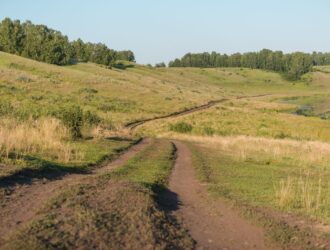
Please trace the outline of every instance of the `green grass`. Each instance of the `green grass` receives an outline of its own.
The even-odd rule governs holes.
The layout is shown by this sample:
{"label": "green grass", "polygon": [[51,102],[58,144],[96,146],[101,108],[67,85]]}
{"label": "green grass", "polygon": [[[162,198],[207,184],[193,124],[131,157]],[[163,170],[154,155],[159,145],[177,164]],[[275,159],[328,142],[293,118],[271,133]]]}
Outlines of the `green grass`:
{"label": "green grass", "polygon": [[[274,138],[289,138],[299,140],[311,140],[330,141],[330,122],[319,118],[298,116],[297,115],[284,113],[281,105],[269,103],[266,101],[260,102],[239,100],[228,102],[222,104],[204,111],[172,119],[155,121],[142,126],[138,131],[142,134],[152,135],[154,136],[171,132],[174,125],[184,123],[192,126],[191,135],[220,135],[224,136],[235,135],[244,135]],[[288,106],[284,105],[284,110]]]}
{"label": "green grass", "polygon": [[[190,144],[193,154],[193,162],[198,171],[200,179],[205,182],[209,183],[209,189],[212,194],[223,197],[239,203],[262,207],[275,208],[288,212],[293,212],[300,215],[312,217],[324,222],[330,222],[330,187],[327,181],[330,177],[330,170],[325,163],[324,167],[312,164],[304,168],[294,160],[294,155],[292,154],[291,159],[287,157],[279,157],[271,158],[261,152],[257,155],[253,156],[248,154],[245,159],[240,158],[233,152],[229,153],[214,146],[203,147],[196,144]],[[288,202],[283,204],[279,203],[278,191],[280,191],[280,185],[281,181],[286,181],[289,176],[293,180],[291,193],[294,197]],[[311,207],[307,208],[303,202],[301,194],[303,192],[301,184],[308,189],[309,195],[312,200]],[[316,202],[319,187],[321,188],[319,205],[316,207]]]}
{"label": "green grass", "polygon": [[[227,151],[212,147],[192,146],[195,163],[200,170],[200,176],[209,183],[213,194],[220,195],[233,200],[262,207],[266,206],[287,212],[329,221],[329,186],[326,186],[330,177],[329,162],[330,120],[320,119],[329,112],[330,80],[329,67],[317,67],[314,72],[307,73],[300,81],[291,82],[276,73],[259,70],[232,68],[203,69],[193,68],[151,68],[140,65],[123,69],[114,68],[110,69],[90,63],[85,63],[63,67],[42,63],[0,52],[0,119],[14,118],[17,124],[23,124],[36,119],[52,116],[64,107],[75,104],[101,118],[100,128],[111,135],[116,134],[128,136],[122,130],[123,126],[129,122],[168,114],[206,103],[210,101],[225,98],[230,100],[206,110],[184,116],[150,122],[133,131],[142,136],[180,137],[185,136],[184,140],[193,140],[195,136],[202,136],[205,142],[214,136],[219,136],[223,139],[235,140],[242,135],[246,142]],[[52,231],[57,224],[56,220],[63,221],[60,215],[63,210],[79,204],[72,220],[75,224],[82,212],[86,218],[89,212],[98,214],[95,207],[90,208],[86,205],[95,190],[103,190],[109,182],[121,183],[117,188],[125,190],[131,195],[137,190],[145,190],[141,193],[158,191],[165,187],[173,164],[174,148],[170,142],[156,139],[153,144],[110,175],[101,178],[103,185],[92,183],[84,187],[80,197],[79,187],[64,197],[73,197],[72,204],[67,199],[52,218],[48,218],[25,231],[22,241],[27,238],[27,232],[55,237]],[[72,161],[66,165],[51,158],[44,152],[38,152],[31,158],[6,161],[1,157],[2,164],[0,170],[1,175],[12,175],[25,167],[37,170],[63,168],[77,169],[98,163],[105,158],[114,156],[118,151],[128,146],[132,142],[126,141],[97,140],[96,135],[94,140],[67,141],[65,142],[82,152],[84,157],[79,163]],[[321,185],[321,199],[324,203],[316,209],[307,210],[297,198],[301,180],[309,185],[308,189],[315,197]],[[281,185],[284,193],[287,184],[293,196],[281,205],[276,197]],[[311,107],[310,113],[301,113],[308,116],[298,116],[293,113],[306,105]],[[95,127],[84,126],[83,130],[84,138],[88,138]],[[251,96],[260,94],[270,94],[259,98],[235,99],[239,96]],[[92,216],[92,221],[85,220],[83,225],[91,223],[95,233],[98,229]],[[70,232],[71,226],[65,233],[68,237],[68,243],[76,240]],[[47,230],[47,223],[50,219],[52,226]],[[113,197],[120,197],[123,193],[117,192]],[[130,182],[126,190],[124,180]],[[130,204],[127,197],[122,202]],[[102,206],[110,204],[98,203]]]}
{"label": "green grass", "polygon": [[154,191],[160,191],[166,187],[167,183],[172,167],[174,163],[175,155],[175,149],[173,144],[168,141],[164,140],[156,140],[149,146],[140,153],[135,157],[131,159],[122,167],[110,174],[111,179],[112,178],[128,180],[142,184],[147,187],[152,189]]}
{"label": "green grass", "polygon": [[0,89],[3,102],[10,102],[15,108],[15,112],[24,118],[30,115],[37,116],[48,115],[65,105],[75,104],[82,106],[84,110],[90,110],[103,118],[105,125],[110,123],[117,127],[129,121],[170,113],[200,104],[205,103],[210,100],[219,99],[226,97],[264,93],[281,94],[300,94],[318,91],[322,87],[317,87],[312,84],[308,85],[304,82],[291,83],[275,73],[256,70],[231,68],[225,69],[198,69],[192,68],[180,69],[172,68],[158,69],[135,65],[135,67],[124,70],[114,69],[110,70],[94,64],[80,64],[64,67],[55,66],[0,52],[0,65]]}
{"label": "green grass", "polygon": [[[292,153],[289,157],[281,156],[271,156],[257,149],[258,154],[247,154],[243,158],[238,156],[239,151],[227,150],[216,144],[188,142],[193,154],[193,164],[197,171],[199,180],[207,184],[211,197],[225,199],[248,219],[253,220],[265,229],[265,235],[278,246],[285,249],[297,248],[302,249],[319,249],[322,241],[327,242],[329,234],[315,229],[311,225],[328,225],[330,221],[330,187],[328,181],[330,177],[330,169],[325,161],[321,167],[313,163],[304,167],[295,160],[300,156]],[[287,188],[288,177],[291,181],[291,188]],[[310,206],[305,205],[310,200]]]}

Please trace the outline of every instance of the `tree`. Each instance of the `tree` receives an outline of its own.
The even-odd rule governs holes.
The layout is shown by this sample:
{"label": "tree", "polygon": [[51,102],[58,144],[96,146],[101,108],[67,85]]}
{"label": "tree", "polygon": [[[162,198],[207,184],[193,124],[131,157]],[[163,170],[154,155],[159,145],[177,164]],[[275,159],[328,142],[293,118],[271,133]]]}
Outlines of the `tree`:
{"label": "tree", "polygon": [[1,50],[9,53],[20,54],[23,47],[24,39],[24,34],[20,21],[16,20],[17,21],[11,21],[11,19],[7,18],[6,18],[1,22],[0,27],[0,48]]}
{"label": "tree", "polygon": [[314,65],[330,65],[330,53],[317,53],[309,54],[300,52],[288,54],[285,54],[281,51],[272,51],[268,49],[264,49],[259,52],[248,52],[243,54],[237,53],[228,56],[227,54],[222,55],[216,52],[208,53],[198,53],[194,54],[190,53],[185,54],[181,59],[176,59],[169,63],[169,67],[204,67],[202,68],[211,67],[245,67],[255,69],[263,69],[278,72],[293,80],[297,80],[304,74],[310,71]]}
{"label": "tree", "polygon": [[117,54],[117,60],[123,60],[131,62],[135,62],[135,56],[133,52],[129,50],[125,50],[127,51],[118,51]]}
{"label": "tree", "polygon": [[166,67],[166,64],[163,62],[155,64],[155,67],[158,68]]}
{"label": "tree", "polygon": [[73,52],[73,56],[76,62],[86,62],[88,61],[88,57],[86,51],[86,46],[83,41],[79,38],[71,43],[72,48]]}
{"label": "tree", "polygon": [[28,58],[53,64],[62,65],[78,62],[85,62],[89,61],[104,65],[111,66],[117,59],[131,61],[135,61],[135,57],[133,52],[129,50],[121,51],[118,52],[108,48],[105,44],[99,43],[85,43],[80,39],[70,42],[67,36],[62,35],[61,32],[51,29],[44,25],[35,25],[28,21],[22,24],[17,20],[13,21],[6,17],[0,24],[0,50],[5,52],[17,54]]}

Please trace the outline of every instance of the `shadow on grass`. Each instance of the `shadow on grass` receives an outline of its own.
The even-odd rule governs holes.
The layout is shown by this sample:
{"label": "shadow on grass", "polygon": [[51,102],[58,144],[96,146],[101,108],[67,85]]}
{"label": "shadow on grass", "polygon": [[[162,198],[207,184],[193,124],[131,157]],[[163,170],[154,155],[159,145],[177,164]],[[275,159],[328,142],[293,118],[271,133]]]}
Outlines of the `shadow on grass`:
{"label": "shadow on grass", "polygon": [[115,64],[113,64],[112,67],[118,69],[122,70],[126,70],[128,68],[132,68],[136,67],[132,64],[117,63]]}
{"label": "shadow on grass", "polygon": [[162,184],[148,183],[142,183],[143,185],[152,191],[154,195],[154,199],[157,203],[160,209],[166,213],[167,214],[169,214],[174,211],[178,210],[181,204],[181,203],[177,194],[177,193],[173,192],[166,187],[166,186]]}
{"label": "shadow on grass", "polygon": [[107,140],[118,141],[133,141],[131,139],[122,137],[114,136],[112,137],[108,137],[104,138]]}
{"label": "shadow on grass", "polygon": [[[109,140],[126,141],[131,141],[130,145],[117,148],[113,150],[113,153],[106,154],[101,157],[96,161],[92,163],[88,163],[79,165],[65,165],[46,160],[38,157],[29,155],[23,156],[22,160],[26,162],[27,166],[15,172],[8,176],[0,177],[0,188],[6,188],[20,184],[31,184],[35,180],[55,180],[60,179],[67,175],[72,174],[90,174],[94,167],[113,160],[114,158],[130,148],[130,147],[139,143],[142,141],[142,138],[137,138],[133,140],[117,137],[119,138],[105,138]],[[19,157],[15,154],[11,154],[10,157],[13,158]]]}
{"label": "shadow on grass", "polygon": [[27,167],[19,170],[8,176],[0,177],[0,187],[8,187],[13,186],[17,184],[31,184],[34,179],[39,179],[54,180],[59,179],[66,175],[71,174],[86,174],[90,173],[86,166],[87,165],[77,166],[67,166],[56,163],[49,161],[33,156],[24,156],[23,159],[27,163]]}

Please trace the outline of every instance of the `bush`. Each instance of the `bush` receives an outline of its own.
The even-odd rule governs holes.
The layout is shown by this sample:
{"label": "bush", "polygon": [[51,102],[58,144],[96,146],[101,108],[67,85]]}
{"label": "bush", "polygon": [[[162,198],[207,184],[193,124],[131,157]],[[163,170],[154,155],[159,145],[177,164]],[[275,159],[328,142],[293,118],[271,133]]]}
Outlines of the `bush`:
{"label": "bush", "polygon": [[330,120],[330,112],[327,112],[320,115],[320,117],[321,119],[326,120]]}
{"label": "bush", "polygon": [[84,124],[91,125],[89,126],[93,125],[97,125],[101,122],[101,118],[96,114],[91,112],[92,111],[86,111],[83,116],[83,120]]}
{"label": "bush", "polygon": [[309,105],[303,105],[301,106],[296,110],[296,114],[306,116],[312,116],[313,114],[313,107]]}
{"label": "bush", "polygon": [[189,124],[185,122],[177,122],[179,123],[171,124],[170,126],[170,130],[173,131],[181,133],[187,133],[191,132],[193,127]]}
{"label": "bush", "polygon": [[81,130],[82,125],[83,127],[83,113],[82,109],[78,106],[70,106],[63,109],[62,109],[59,115],[59,117],[67,128],[70,130],[71,135],[73,139],[77,139],[82,137]]}

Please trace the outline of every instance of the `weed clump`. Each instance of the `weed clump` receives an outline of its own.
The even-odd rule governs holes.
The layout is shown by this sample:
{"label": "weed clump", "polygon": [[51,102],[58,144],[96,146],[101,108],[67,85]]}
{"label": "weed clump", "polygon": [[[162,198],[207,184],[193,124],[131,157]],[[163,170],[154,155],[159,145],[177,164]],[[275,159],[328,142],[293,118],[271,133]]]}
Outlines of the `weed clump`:
{"label": "weed clump", "polygon": [[98,125],[101,121],[101,118],[96,114],[91,111],[87,110],[89,111],[84,112],[83,117],[83,123],[90,126],[94,125]]}
{"label": "weed clump", "polygon": [[13,112],[14,109],[10,102],[2,101],[0,101],[0,116],[2,116],[10,114],[12,112]]}
{"label": "weed clump", "polygon": [[171,124],[170,126],[170,130],[173,131],[180,133],[189,133],[191,132],[193,128],[192,125],[185,122],[178,122],[174,124]]}
{"label": "weed clump", "polygon": [[204,134],[208,136],[210,136],[214,135],[215,132],[213,128],[211,127],[204,127],[203,130]]}

